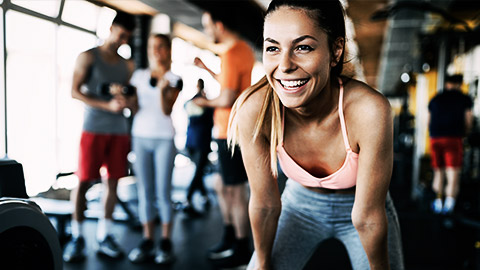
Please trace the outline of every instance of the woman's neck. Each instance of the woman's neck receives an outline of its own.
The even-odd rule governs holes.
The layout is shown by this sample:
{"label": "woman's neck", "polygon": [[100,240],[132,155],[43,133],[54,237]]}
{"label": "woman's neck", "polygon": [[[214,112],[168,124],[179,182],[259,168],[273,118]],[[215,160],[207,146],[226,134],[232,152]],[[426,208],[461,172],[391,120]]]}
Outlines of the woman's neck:
{"label": "woman's neck", "polygon": [[150,68],[152,75],[152,76],[157,77],[163,77],[164,74],[170,70],[170,65],[164,64],[159,64],[157,65],[151,65]]}

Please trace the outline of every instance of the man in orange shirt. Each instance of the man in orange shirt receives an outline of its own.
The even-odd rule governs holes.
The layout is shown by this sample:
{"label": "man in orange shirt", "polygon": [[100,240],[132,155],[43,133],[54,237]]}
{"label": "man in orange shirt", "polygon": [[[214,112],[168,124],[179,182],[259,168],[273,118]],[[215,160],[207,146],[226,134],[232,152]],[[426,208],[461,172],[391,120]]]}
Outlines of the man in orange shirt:
{"label": "man in orange shirt", "polygon": [[247,178],[239,148],[235,150],[233,157],[227,146],[227,130],[230,111],[236,99],[242,91],[251,85],[251,74],[255,60],[252,49],[235,32],[231,30],[232,20],[221,13],[204,13],[202,21],[206,34],[213,38],[215,43],[219,43],[227,49],[221,56],[221,74],[216,74],[208,68],[199,58],[195,58],[195,65],[206,70],[220,83],[221,89],[220,94],[217,98],[209,100],[202,98],[195,99],[195,103],[200,106],[215,108],[214,115],[214,137],[218,145],[218,151],[222,181],[216,181],[215,186],[225,227],[221,242],[210,250],[208,255],[210,259],[215,260],[225,266],[236,266],[247,265],[250,258],[249,237],[248,204],[246,184]]}

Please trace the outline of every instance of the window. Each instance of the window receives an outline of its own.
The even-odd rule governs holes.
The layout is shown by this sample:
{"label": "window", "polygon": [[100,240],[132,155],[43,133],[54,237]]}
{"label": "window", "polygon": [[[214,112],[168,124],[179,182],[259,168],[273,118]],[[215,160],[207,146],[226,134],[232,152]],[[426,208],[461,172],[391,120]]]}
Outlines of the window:
{"label": "window", "polygon": [[[6,153],[5,144],[5,111],[6,107],[5,102],[4,96],[5,98],[4,79],[4,69],[3,62],[4,64],[3,51],[3,35],[0,35],[0,53],[0,64],[0,119],[0,157],[4,157]],[[3,29],[3,9],[0,8],[0,29]]]}
{"label": "window", "polygon": [[62,20],[64,21],[81,27],[93,31],[95,31],[97,27],[97,22],[98,16],[101,10],[99,6],[93,4],[86,1],[70,0],[66,0],[64,5],[64,9],[62,15]]}
{"label": "window", "polygon": [[51,17],[55,17],[58,15],[60,4],[60,0],[11,0],[11,3],[31,10]]}
{"label": "window", "polygon": [[55,62],[51,60],[55,58],[55,30],[56,26],[52,23],[10,10],[6,13],[7,69],[7,129],[9,157],[23,164],[24,169],[27,191],[30,194],[47,189],[55,179],[56,172],[55,119],[56,112],[55,97],[56,78],[55,73]]}
{"label": "window", "polygon": [[57,67],[58,89],[56,100],[57,111],[56,118],[57,127],[56,132],[57,163],[56,164],[58,172],[71,172],[76,170],[77,164],[79,143],[81,132],[81,128],[83,121],[83,105],[79,101],[72,99],[71,94],[72,79],[75,62],[78,55],[82,52],[95,46],[96,38],[94,35],[79,31],[68,27],[60,26],[58,31],[57,50]]}

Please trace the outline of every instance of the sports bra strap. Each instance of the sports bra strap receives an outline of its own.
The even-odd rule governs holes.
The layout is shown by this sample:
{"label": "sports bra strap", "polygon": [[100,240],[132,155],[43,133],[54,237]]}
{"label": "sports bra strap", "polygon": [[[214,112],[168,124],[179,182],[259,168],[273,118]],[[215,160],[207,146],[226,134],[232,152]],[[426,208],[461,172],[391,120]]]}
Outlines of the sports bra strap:
{"label": "sports bra strap", "polygon": [[345,147],[348,153],[351,150],[348,139],[345,122],[343,110],[343,99],[344,89],[342,81],[340,78],[338,78],[339,82],[340,91],[339,98],[339,114],[341,127],[343,139],[344,141]]}

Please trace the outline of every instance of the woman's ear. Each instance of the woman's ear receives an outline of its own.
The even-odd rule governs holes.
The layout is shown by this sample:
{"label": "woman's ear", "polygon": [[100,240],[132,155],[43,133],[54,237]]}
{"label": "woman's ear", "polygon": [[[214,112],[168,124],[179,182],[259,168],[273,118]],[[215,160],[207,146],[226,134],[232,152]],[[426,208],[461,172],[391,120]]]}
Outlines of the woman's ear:
{"label": "woman's ear", "polygon": [[331,63],[331,67],[335,67],[339,62],[344,50],[345,44],[345,39],[341,37],[338,37],[335,41],[333,45],[333,55]]}

